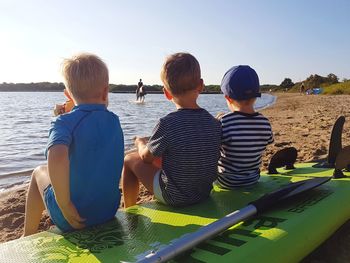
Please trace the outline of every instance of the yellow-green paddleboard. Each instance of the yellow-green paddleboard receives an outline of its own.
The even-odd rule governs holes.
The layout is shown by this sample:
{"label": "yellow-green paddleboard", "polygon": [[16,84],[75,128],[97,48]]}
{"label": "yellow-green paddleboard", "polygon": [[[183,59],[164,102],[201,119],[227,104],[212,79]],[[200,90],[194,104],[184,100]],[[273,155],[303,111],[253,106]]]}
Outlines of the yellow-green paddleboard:
{"label": "yellow-green paddleboard", "polygon": [[[318,168],[312,168],[313,163],[296,164],[297,169],[288,171],[279,169],[280,175],[269,175],[263,174],[258,184],[253,187],[229,191],[215,187],[209,199],[200,204],[184,208],[173,208],[154,202],[132,207],[124,211],[118,211],[114,220],[104,225],[66,234],[61,234],[56,231],[47,231],[28,237],[0,244],[0,262],[123,262],[135,262],[151,252],[164,246],[187,233],[194,232],[200,227],[208,224],[236,210],[245,206],[250,202],[289,183],[307,179],[311,177],[332,176],[332,169]],[[176,258],[173,262],[191,262],[195,263],[208,262],[298,262],[312,251],[331,235],[346,221],[350,218],[350,208],[348,204],[350,198],[350,173],[345,173],[349,178],[335,179],[292,200],[288,201],[269,212],[235,226],[209,241]]]}

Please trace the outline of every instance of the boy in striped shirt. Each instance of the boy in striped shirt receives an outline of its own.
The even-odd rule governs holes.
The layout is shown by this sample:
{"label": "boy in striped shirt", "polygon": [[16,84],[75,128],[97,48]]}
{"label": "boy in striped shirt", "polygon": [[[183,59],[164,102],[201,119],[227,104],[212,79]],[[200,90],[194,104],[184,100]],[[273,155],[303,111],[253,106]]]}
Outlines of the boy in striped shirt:
{"label": "boy in striped shirt", "polygon": [[[217,176],[217,164],[220,152],[221,130],[220,122],[204,109],[198,106],[197,99],[204,86],[201,76],[199,62],[189,53],[176,53],[167,58],[162,68],[161,77],[164,87],[163,91],[167,99],[172,101],[175,105],[177,110],[165,116],[159,120],[148,142],[142,138],[136,138],[135,142],[138,152],[127,155],[124,160],[123,181],[124,206],[128,207],[136,204],[139,191],[139,181],[155,196],[158,201],[168,205],[177,206],[184,206],[200,202],[208,197],[212,188],[212,184]],[[155,164],[155,160],[161,158],[161,167]]]}
{"label": "boy in striped shirt", "polygon": [[237,187],[254,185],[258,181],[260,174],[261,157],[267,145],[273,143],[273,134],[269,120],[260,113],[256,112],[253,107],[257,97],[261,97],[260,88],[258,75],[250,66],[240,65],[231,68],[224,75],[221,85],[221,89],[225,97],[228,107],[231,112],[223,115],[221,119],[222,129],[222,135],[221,154],[218,165],[218,178],[217,183],[223,188],[229,189]]}

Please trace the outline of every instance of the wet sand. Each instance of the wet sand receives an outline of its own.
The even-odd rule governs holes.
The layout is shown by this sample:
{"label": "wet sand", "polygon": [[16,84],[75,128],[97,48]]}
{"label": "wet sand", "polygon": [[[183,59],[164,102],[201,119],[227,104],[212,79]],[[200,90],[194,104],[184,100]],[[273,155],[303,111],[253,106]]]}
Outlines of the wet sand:
{"label": "wet sand", "polygon": [[[343,146],[350,145],[350,95],[326,96],[322,96],[291,94],[276,94],[278,97],[276,104],[269,108],[263,110],[262,112],[271,122],[275,137],[275,143],[268,148],[263,158],[263,169],[267,169],[268,161],[275,152],[280,149],[293,146],[298,149],[298,161],[309,161],[322,159],[326,157],[328,149],[331,130],[334,123],[338,116],[344,115],[348,121],[344,124],[343,142]],[[0,194],[0,242],[4,242],[15,239],[21,236],[23,230],[25,199],[26,191],[29,185],[23,184]],[[303,261],[304,263],[339,262],[350,262],[350,220],[334,234],[334,235]],[[45,212],[41,221],[40,230],[47,230],[53,225]],[[152,200],[152,196],[142,187],[141,192],[138,202],[140,203]]]}

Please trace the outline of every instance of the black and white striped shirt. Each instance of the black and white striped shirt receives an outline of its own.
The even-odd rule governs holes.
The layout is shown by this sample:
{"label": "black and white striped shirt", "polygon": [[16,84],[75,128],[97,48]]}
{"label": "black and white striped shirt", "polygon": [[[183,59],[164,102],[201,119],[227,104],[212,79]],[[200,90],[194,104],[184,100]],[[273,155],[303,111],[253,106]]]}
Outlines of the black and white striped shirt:
{"label": "black and white striped shirt", "polygon": [[225,188],[230,188],[253,185],[257,182],[260,176],[260,172],[261,158],[266,146],[274,141],[271,126],[267,118],[259,113],[248,114],[246,113],[236,111],[224,115],[221,120],[222,126],[222,137],[221,154],[218,167],[218,181],[219,185]]}
{"label": "black and white striped shirt", "polygon": [[221,135],[221,127],[220,122],[204,109],[180,109],[167,115],[159,120],[147,145],[148,148],[154,156],[162,157],[162,171],[159,182],[164,200],[171,205],[178,206],[182,206],[196,203],[208,197],[212,188],[212,184],[217,176],[217,166],[220,153]]}

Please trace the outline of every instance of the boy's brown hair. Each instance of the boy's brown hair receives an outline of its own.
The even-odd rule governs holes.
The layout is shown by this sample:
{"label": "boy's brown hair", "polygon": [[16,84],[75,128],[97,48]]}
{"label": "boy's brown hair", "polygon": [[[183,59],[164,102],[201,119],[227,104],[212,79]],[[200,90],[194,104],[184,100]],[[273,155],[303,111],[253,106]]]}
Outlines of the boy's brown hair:
{"label": "boy's brown hair", "polygon": [[171,92],[172,95],[180,95],[185,93],[188,91],[196,89],[200,83],[201,79],[201,72],[199,63],[196,58],[192,55],[188,53],[176,53],[169,56],[166,60],[162,68],[161,73],[161,79],[164,84],[164,87]]}
{"label": "boy's brown hair", "polygon": [[64,59],[62,66],[62,73],[64,77],[65,81],[66,88],[71,92],[74,97],[81,99],[85,99],[90,98],[99,97],[104,87],[108,86],[109,80],[108,68],[101,58],[95,55],[87,53],[83,53],[75,56],[69,59]]}

